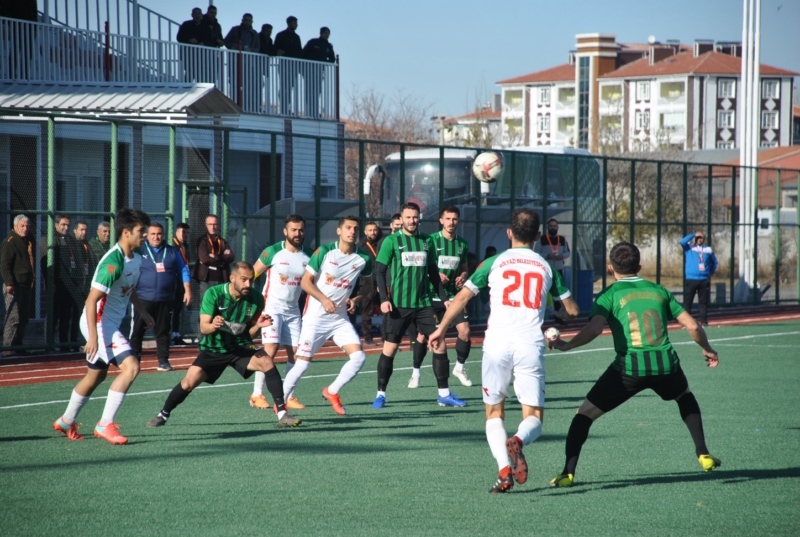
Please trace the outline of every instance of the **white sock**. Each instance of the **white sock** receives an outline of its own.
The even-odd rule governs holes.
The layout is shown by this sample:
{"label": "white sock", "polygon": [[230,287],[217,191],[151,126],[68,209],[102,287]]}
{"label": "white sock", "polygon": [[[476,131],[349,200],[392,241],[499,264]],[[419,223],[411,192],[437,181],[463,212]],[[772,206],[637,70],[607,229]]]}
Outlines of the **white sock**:
{"label": "white sock", "polygon": [[456,362],[455,366],[453,371],[455,372],[462,371],[464,368],[464,364],[460,363],[461,362]]}
{"label": "white sock", "polygon": [[265,384],[265,373],[257,371],[254,376],[254,381],[253,396],[258,396],[263,394],[263,388]]}
{"label": "white sock", "polygon": [[285,410],[281,410],[283,411],[279,411],[277,415],[279,420],[280,419],[285,415],[286,415],[287,411]]}
{"label": "white sock", "polygon": [[382,397],[386,398],[386,392],[384,391],[379,390],[377,393],[377,394],[376,398],[380,396],[384,396]]}
{"label": "white sock", "polygon": [[[289,362],[287,361],[285,370],[284,377],[285,378],[294,366],[296,362]],[[294,390],[290,391],[292,392],[286,393],[284,395],[286,401],[294,397]]]}
{"label": "white sock", "polygon": [[533,442],[540,436],[542,429],[542,423],[536,416],[530,416],[522,421],[519,425],[516,435],[522,442],[524,446]]}
{"label": "white sock", "polygon": [[117,413],[125,398],[126,393],[109,390],[106,403],[99,425],[102,426],[106,426],[114,422],[116,414]]}
{"label": "white sock", "polygon": [[332,394],[338,394],[339,390],[356,376],[363,366],[366,360],[366,354],[362,351],[358,351],[349,355],[350,359],[343,366],[339,374],[333,383],[328,388],[328,392]]}
{"label": "white sock", "polygon": [[412,368],[412,377],[420,378],[421,374],[421,369],[417,368]]}
{"label": "white sock", "polygon": [[488,443],[493,456],[497,462],[500,471],[506,466],[510,466],[510,462],[506,446],[507,436],[503,419],[499,418],[493,418],[486,421],[486,434]]}
{"label": "white sock", "polygon": [[441,397],[448,397],[451,393],[449,389],[450,388],[439,388],[438,391],[438,395]]}
{"label": "white sock", "polygon": [[284,379],[283,388],[284,395],[288,398],[289,394],[293,394],[296,386],[303,375],[309,367],[311,362],[299,359],[298,359],[293,367],[286,375]]}
{"label": "white sock", "polygon": [[82,396],[73,390],[66,410],[62,417],[67,424],[70,425],[76,421],[78,415],[83,407],[89,400],[89,396]]}

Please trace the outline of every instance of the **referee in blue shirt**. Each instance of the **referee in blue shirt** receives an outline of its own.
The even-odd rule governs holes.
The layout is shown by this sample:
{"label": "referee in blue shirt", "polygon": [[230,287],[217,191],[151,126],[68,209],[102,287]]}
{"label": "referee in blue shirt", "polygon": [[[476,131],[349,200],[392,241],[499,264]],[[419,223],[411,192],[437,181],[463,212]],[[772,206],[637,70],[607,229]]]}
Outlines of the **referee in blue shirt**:
{"label": "referee in blue shirt", "polygon": [[[148,227],[147,240],[141,248],[142,260],[140,270],[140,276],[136,286],[137,294],[144,308],[155,321],[154,329],[157,343],[158,371],[169,371],[173,369],[169,363],[169,351],[172,313],[174,306],[176,286],[182,283],[185,291],[183,301],[188,308],[191,300],[190,273],[178,249],[163,242],[164,229],[160,223],[153,223]],[[139,313],[134,308],[134,320],[131,332],[130,343],[134,355],[141,359],[142,341],[147,326]]]}
{"label": "referee in blue shirt", "polygon": [[685,254],[685,287],[683,308],[690,313],[695,294],[698,294],[700,321],[703,326],[708,326],[707,311],[710,294],[710,279],[718,267],[718,262],[711,248],[705,244],[705,235],[701,230],[684,237],[680,242]]}

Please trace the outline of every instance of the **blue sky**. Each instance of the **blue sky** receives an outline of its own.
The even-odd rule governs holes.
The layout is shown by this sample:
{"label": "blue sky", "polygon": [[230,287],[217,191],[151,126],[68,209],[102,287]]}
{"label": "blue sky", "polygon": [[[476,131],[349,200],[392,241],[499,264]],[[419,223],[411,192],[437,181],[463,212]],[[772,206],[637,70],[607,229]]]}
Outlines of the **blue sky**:
{"label": "blue sky", "polygon": [[[575,43],[575,34],[595,32],[616,34],[618,42],[645,42],[651,34],[661,41],[674,38],[690,44],[697,38],[740,41],[742,28],[742,0],[608,0],[602,1],[580,0],[496,0],[492,2],[467,0],[407,0],[391,2],[384,0],[300,0],[296,2],[266,2],[262,0],[215,1],[223,31],[240,22],[242,13],[253,13],[256,28],[270,22],[277,32],[285,27],[285,18],[292,14],[299,19],[298,33],[304,42],[318,35],[319,26],[331,27],[331,42],[341,58],[342,91],[348,93],[353,84],[391,95],[398,90],[420,97],[432,105],[431,112],[456,116],[473,110],[478,98],[499,91],[495,81],[563,64]],[[800,15],[800,0],[762,0],[762,63],[800,72],[800,32],[796,31]],[[207,7],[209,0],[139,0],[141,4],[179,22],[189,19],[192,6]]]}

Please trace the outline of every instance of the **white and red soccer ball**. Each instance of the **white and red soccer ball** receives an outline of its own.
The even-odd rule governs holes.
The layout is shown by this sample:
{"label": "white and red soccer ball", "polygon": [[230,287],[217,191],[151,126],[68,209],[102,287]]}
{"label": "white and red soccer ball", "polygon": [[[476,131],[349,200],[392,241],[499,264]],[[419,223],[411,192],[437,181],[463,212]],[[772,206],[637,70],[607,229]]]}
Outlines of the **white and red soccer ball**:
{"label": "white and red soccer ball", "polygon": [[480,153],[474,160],[472,166],[473,173],[477,179],[483,182],[488,183],[496,182],[499,177],[503,172],[504,166],[502,157],[499,153],[491,151]]}

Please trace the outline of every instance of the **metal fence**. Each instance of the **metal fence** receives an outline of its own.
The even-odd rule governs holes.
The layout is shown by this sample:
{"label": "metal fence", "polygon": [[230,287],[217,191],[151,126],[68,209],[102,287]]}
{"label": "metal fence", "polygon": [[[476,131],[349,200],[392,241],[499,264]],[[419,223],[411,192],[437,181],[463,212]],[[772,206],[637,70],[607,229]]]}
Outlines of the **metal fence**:
{"label": "metal fence", "polygon": [[[738,283],[737,235],[745,228],[737,222],[739,166],[599,157],[585,155],[502,151],[506,168],[500,181],[488,187],[470,176],[470,161],[480,151],[283,132],[270,132],[136,122],[8,115],[0,117],[0,233],[8,237],[16,214],[30,217],[30,236],[37,242],[37,275],[30,302],[31,320],[21,349],[74,349],[83,342],[74,330],[97,260],[90,243],[100,222],[110,221],[113,239],[114,210],[125,206],[138,207],[163,224],[169,241],[178,223],[190,224],[189,257],[195,263],[195,242],[202,237],[206,215],[219,214],[223,235],[231,244],[237,260],[254,261],[262,249],[282,238],[283,217],[296,212],[307,218],[307,244],[313,247],[336,239],[336,223],[342,215],[353,214],[363,223],[374,219],[384,226],[402,202],[412,199],[423,205],[423,232],[438,231],[438,209],[452,204],[462,209],[459,233],[469,241],[473,267],[483,258],[485,247],[507,248],[505,229],[511,209],[531,206],[546,220],[556,216],[573,252],[566,266],[567,281],[585,313],[598,292],[611,283],[604,267],[608,249],[619,240],[632,240],[642,249],[642,275],[663,285],[681,298],[684,286],[684,258],[679,239],[699,229],[705,232],[720,264],[712,279],[712,308],[736,305],[731,291]],[[798,218],[797,189],[799,171],[760,168],[758,174],[757,250],[758,290],[746,303],[797,303],[800,297],[798,286]],[[194,307],[183,314],[183,335],[196,335],[199,295],[194,281]],[[78,222],[86,222],[87,236],[75,231]],[[487,312],[477,306],[478,317]]]}

